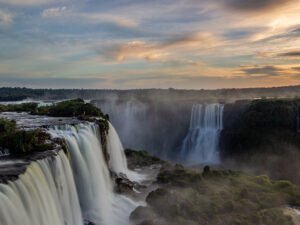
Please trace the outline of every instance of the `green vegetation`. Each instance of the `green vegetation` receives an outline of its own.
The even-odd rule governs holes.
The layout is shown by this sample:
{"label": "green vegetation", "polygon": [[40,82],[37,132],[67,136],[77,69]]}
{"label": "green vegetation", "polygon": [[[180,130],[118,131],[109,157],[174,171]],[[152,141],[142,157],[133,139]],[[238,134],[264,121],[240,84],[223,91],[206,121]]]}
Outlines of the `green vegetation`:
{"label": "green vegetation", "polygon": [[9,104],[11,105],[0,105],[0,112],[28,112],[35,115],[44,115],[56,117],[94,117],[104,117],[104,116],[100,109],[89,103],[85,103],[83,99],[72,99],[74,100],[69,100],[61,102],[48,106],[40,106],[39,108],[37,103]]}
{"label": "green vegetation", "polygon": [[50,106],[46,106],[38,107],[35,112],[31,112],[34,114],[41,115],[46,115],[56,117],[70,117],[75,116],[73,117],[85,116],[87,117],[92,116],[99,117],[103,117],[103,114],[100,109],[89,103],[85,103],[84,100],[80,99],[75,99],[73,100],[69,100],[61,102],[58,103]]}
{"label": "green vegetation", "polygon": [[37,103],[23,103],[21,104],[14,104],[4,105],[0,105],[0,112],[33,112],[37,109],[38,105]]}
{"label": "green vegetation", "polygon": [[148,165],[160,163],[162,166],[157,176],[156,183],[160,187],[149,193],[146,199],[147,206],[140,206],[132,213],[130,217],[134,224],[143,225],[209,225],[251,225],[255,224],[260,225],[293,225],[292,218],[284,214],[284,210],[286,206],[300,206],[300,188],[288,181],[282,180],[272,180],[265,175],[257,176],[242,172],[237,172],[229,170],[211,170],[208,166],[204,167],[202,174],[197,169],[188,169],[179,164],[173,165],[158,159],[153,161],[153,157],[142,151],[126,150],[128,162],[131,167],[139,167],[139,160]]}
{"label": "green vegetation", "polygon": [[[38,103],[29,103],[6,105],[0,105],[0,112],[27,112],[34,115],[43,115],[57,117],[76,117],[79,119],[83,120],[97,123],[99,126],[103,147],[106,152],[106,137],[108,133],[109,125],[108,120],[108,116],[103,114],[100,109],[89,103],[85,103],[83,99],[74,99],[61,102],[51,105],[38,107]],[[20,130],[16,128],[15,122],[8,121],[2,119],[1,122],[2,132],[0,129],[0,147],[9,149],[13,153],[19,154],[23,153],[27,153],[33,151],[40,151],[50,149],[52,148],[52,146],[43,142],[48,138],[47,135],[39,130],[29,130],[31,131]],[[93,118],[95,117],[102,117],[99,119]],[[106,154],[107,160],[108,158],[108,154]]]}
{"label": "green vegetation", "polygon": [[265,99],[252,101],[245,104],[234,104],[225,106],[224,116],[229,117],[224,120],[225,124],[225,129],[221,132],[220,141],[220,149],[225,163],[228,159],[232,162],[234,159],[234,164],[243,168],[255,168],[256,171],[267,171],[272,178],[279,179],[288,179],[300,185],[300,177],[298,172],[300,152],[300,136],[299,132],[300,100],[298,97],[293,99]]}
{"label": "green vegetation", "polygon": [[297,132],[297,119],[300,107],[300,99],[263,99],[261,100],[256,100],[251,102],[244,112],[239,115],[231,126],[224,129],[221,135],[220,146],[224,155],[226,156],[247,155],[252,155],[258,153],[281,153],[285,151],[285,146],[300,146],[300,136]]}
{"label": "green vegetation", "polygon": [[[20,101],[32,96],[32,93],[37,91],[32,89],[22,88],[16,88],[2,87],[4,88],[0,88],[0,101]],[[36,93],[37,95],[41,93]]]}
{"label": "green vegetation", "polygon": [[100,100],[115,99],[115,96],[122,101],[133,99],[144,101],[154,101],[161,100],[173,102],[175,103],[182,102],[189,100],[193,102],[198,101],[206,100],[221,101],[228,101],[240,99],[245,99],[260,98],[263,96],[268,97],[289,97],[300,96],[300,90],[299,86],[286,86],[288,87],[266,88],[231,89],[207,90],[178,90],[170,88],[171,89],[146,89],[124,90],[104,90],[82,89],[40,89],[18,88],[12,88],[6,87],[0,88],[0,101],[16,101],[23,100],[27,98],[38,99],[49,99],[53,100],[57,99],[74,98],[98,99]]}
{"label": "green vegetation", "polygon": [[288,129],[295,130],[296,122],[296,117],[298,110],[299,105],[300,107],[300,99],[265,99],[261,100],[256,100],[251,103],[250,106],[243,116],[243,122],[242,126],[247,128],[272,129],[277,128],[281,129],[283,128]]}
{"label": "green vegetation", "polygon": [[27,130],[17,129],[15,121],[11,121],[3,119],[0,119],[0,148],[7,149],[14,155],[19,155],[32,152],[40,151],[44,151],[53,149],[54,147],[52,143],[48,141],[50,139],[50,135],[38,129],[34,130]]}
{"label": "green vegetation", "polygon": [[161,187],[148,195],[146,199],[148,206],[137,208],[131,215],[131,219],[137,224],[160,224],[169,225],[173,224],[182,225],[217,225],[221,224],[226,225],[293,225],[292,218],[283,214],[283,208],[287,205],[300,206],[300,188],[287,181],[275,181],[270,179],[266,176],[254,176],[246,173],[221,170],[215,171],[211,171],[207,166],[202,174],[194,170],[190,170],[178,165],[173,166],[164,165],[158,175],[157,182]]}

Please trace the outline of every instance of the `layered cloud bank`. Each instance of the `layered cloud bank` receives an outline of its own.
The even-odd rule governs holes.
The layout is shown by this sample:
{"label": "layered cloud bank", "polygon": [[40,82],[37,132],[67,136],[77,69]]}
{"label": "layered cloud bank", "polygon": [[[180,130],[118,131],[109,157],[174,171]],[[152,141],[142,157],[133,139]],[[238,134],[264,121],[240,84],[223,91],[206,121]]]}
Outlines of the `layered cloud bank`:
{"label": "layered cloud bank", "polygon": [[116,88],[148,88],[155,87],[166,88],[170,87],[181,88],[207,88],[273,86],[296,84],[300,84],[300,13],[300,0],[256,0],[252,1],[232,0],[211,1],[207,0],[155,0],[151,1],[141,0],[120,0],[114,1],[84,0],[0,0],[0,81],[2,85],[12,86],[51,87]]}

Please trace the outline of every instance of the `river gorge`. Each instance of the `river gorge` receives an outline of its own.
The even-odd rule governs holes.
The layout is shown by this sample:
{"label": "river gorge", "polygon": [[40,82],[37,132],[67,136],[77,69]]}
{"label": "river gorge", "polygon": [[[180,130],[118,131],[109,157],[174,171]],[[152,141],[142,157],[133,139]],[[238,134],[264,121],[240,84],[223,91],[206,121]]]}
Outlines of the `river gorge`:
{"label": "river gorge", "polygon": [[[287,181],[274,181],[260,175],[263,170],[241,172],[236,172],[231,169],[241,169],[240,165],[227,163],[230,158],[242,163],[245,156],[257,156],[250,144],[242,139],[244,131],[252,135],[252,130],[262,126],[253,112],[260,110],[260,115],[267,108],[268,113],[273,106],[281,115],[289,115],[289,119],[278,121],[276,115],[263,123],[265,129],[280,127],[290,131],[286,135],[297,135],[298,105],[294,102],[254,102],[248,101],[234,104],[214,103],[195,103],[178,106],[181,111],[171,112],[158,108],[152,113],[153,108],[145,103],[125,103],[125,109],[106,105],[100,109],[105,113],[98,117],[82,116],[74,117],[74,110],[71,117],[56,117],[62,111],[56,111],[49,106],[42,105],[38,112],[1,112],[1,120],[15,120],[17,128],[25,132],[38,129],[45,133],[42,140],[53,149],[46,150],[36,150],[24,153],[11,151],[6,148],[1,149],[0,166],[0,211],[1,225],[51,225],[88,225],[175,224],[208,224],[219,224],[221,219],[227,220],[226,224],[237,224],[238,219],[247,223],[257,213],[264,209],[267,214],[258,215],[261,223],[277,212],[275,224],[293,224],[297,219],[297,208],[300,201],[300,191],[297,186]],[[152,148],[147,149],[148,143],[143,138],[139,138],[139,151],[123,148],[122,140],[127,138],[126,147],[134,147],[134,138],[148,136],[153,139]],[[159,135],[160,130],[152,129],[159,125],[159,121],[164,121],[171,137]],[[253,195],[257,190],[261,190],[260,197],[264,202],[261,206]],[[291,178],[286,171],[279,176],[297,182],[297,174]],[[75,100],[75,103],[87,107],[89,103]],[[177,116],[184,119],[174,124],[169,122],[175,120]],[[291,138],[289,145],[297,144],[297,139]],[[255,148],[268,145],[269,149],[277,147],[265,143]],[[229,201],[241,195],[234,204]],[[247,153],[240,153],[241,144]],[[278,179],[277,174],[268,173],[272,177]],[[179,130],[172,129],[185,123]],[[235,183],[235,188],[230,188],[230,182]],[[205,200],[205,196],[216,196],[213,198]],[[67,103],[55,103],[57,107]],[[173,150],[166,146],[177,146]],[[268,153],[275,157],[273,150]],[[170,117],[162,117],[166,112]],[[235,145],[236,138],[241,142]],[[161,145],[166,147],[158,151]],[[289,217],[285,212],[293,213]],[[171,161],[164,161],[157,156]],[[244,119],[242,123],[236,118]],[[251,210],[245,214],[244,209]],[[212,212],[216,217],[210,218]],[[186,114],[178,115],[185,110]],[[117,130],[121,131],[120,139]],[[249,111],[252,116],[247,118]],[[51,114],[55,117],[41,114]],[[196,217],[192,212],[198,212]],[[174,137],[181,137],[177,141]],[[179,162],[188,167],[183,167]],[[287,204],[292,211],[287,209]]]}

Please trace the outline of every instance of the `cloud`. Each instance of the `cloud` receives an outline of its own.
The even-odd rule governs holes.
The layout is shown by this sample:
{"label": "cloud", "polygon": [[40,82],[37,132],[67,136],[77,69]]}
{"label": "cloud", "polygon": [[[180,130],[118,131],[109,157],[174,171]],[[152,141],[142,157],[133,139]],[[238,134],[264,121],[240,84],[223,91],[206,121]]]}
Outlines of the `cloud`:
{"label": "cloud", "polygon": [[149,61],[158,60],[163,61],[168,60],[174,61],[171,56],[176,54],[181,51],[190,51],[215,47],[219,44],[219,40],[213,35],[209,33],[194,33],[160,42],[131,41],[126,43],[119,44],[112,46],[104,51],[104,56],[118,61],[122,61],[136,59],[141,59]]}
{"label": "cloud", "polygon": [[264,11],[273,9],[281,7],[286,5],[287,4],[295,2],[295,0],[225,0],[224,4],[228,7],[235,10],[247,12],[248,11]]}
{"label": "cloud", "polygon": [[181,47],[198,47],[202,48],[205,47],[209,48],[210,47],[216,46],[218,42],[218,40],[212,33],[206,32],[195,32],[197,33],[188,34],[181,37],[169,40],[161,45],[161,47],[167,48],[171,48],[176,47],[174,48]]}
{"label": "cloud", "polygon": [[28,6],[39,5],[56,3],[60,3],[64,0],[0,0],[0,4],[10,5],[19,6]]}
{"label": "cloud", "polygon": [[65,6],[61,6],[63,7],[50,8],[43,10],[42,15],[44,17],[53,17],[61,15],[61,14],[67,10],[67,7]]}
{"label": "cloud", "polygon": [[284,75],[285,71],[285,70],[281,68],[276,66],[271,66],[267,65],[261,66],[256,65],[252,66],[246,66],[241,68],[241,71],[246,74],[248,75],[255,76],[275,76]]}
{"label": "cloud", "polygon": [[80,23],[96,24],[103,25],[103,24],[107,26],[111,25],[115,27],[133,29],[131,28],[135,28],[139,25],[138,24],[137,22],[124,16],[105,13],[99,12],[100,13],[84,12],[80,12],[73,10],[70,9],[65,6],[60,7],[48,8],[42,11],[42,17],[49,19],[55,19],[59,18],[61,20],[67,21],[79,24]]}
{"label": "cloud", "polygon": [[278,55],[278,56],[283,57],[300,57],[300,51],[289,51],[291,52],[287,52],[279,54]]}
{"label": "cloud", "polygon": [[[168,54],[161,49],[158,49],[156,45],[147,43],[143,41],[130,41],[130,42],[113,46],[109,48],[104,51],[104,56],[107,58],[113,59],[119,61],[134,59],[155,60],[162,59]],[[102,53],[101,50],[100,53]]]}
{"label": "cloud", "polygon": [[292,69],[298,72],[300,72],[300,67],[292,67]]}
{"label": "cloud", "polygon": [[[174,73],[177,77],[176,87],[189,87],[189,85],[204,85],[196,77],[200,76],[217,77],[206,85],[215,87],[219,77],[234,78],[237,86],[239,81],[245,80],[243,85],[248,86],[246,79],[253,81],[252,86],[262,84],[263,80],[267,80],[264,85],[281,84],[279,80],[286,79],[286,83],[293,82],[289,79],[299,71],[291,67],[298,67],[297,56],[277,56],[298,49],[294,46],[300,46],[299,12],[300,8],[299,0],[294,0],[295,4],[288,5],[293,1],[273,0],[221,0],[217,1],[205,0],[155,0],[151,1],[143,0],[118,0],[114,1],[92,0],[0,0],[0,7],[5,13],[14,12],[8,19],[3,20],[0,12],[0,22],[11,29],[0,29],[1,64],[9,67],[5,72],[18,73],[21,78],[25,72],[39,74],[45,72],[44,76],[75,77],[80,74],[98,74],[111,80],[118,75],[121,80],[135,76],[132,81],[138,87],[164,85],[174,80]],[[165,78],[163,84],[159,78],[163,74]],[[287,62],[294,65],[281,65]],[[73,83],[79,85],[79,81]],[[220,87],[224,84],[220,81]],[[54,80],[51,85],[55,86]]]}
{"label": "cloud", "polygon": [[13,14],[7,11],[0,10],[0,26],[8,26],[12,24],[13,20]]}
{"label": "cloud", "polygon": [[79,16],[80,18],[89,20],[91,22],[96,23],[103,22],[107,22],[115,24],[121,27],[125,27],[130,28],[135,27],[139,24],[137,22],[131,19],[121,16],[111,14],[101,13],[80,13],[75,16]]}
{"label": "cloud", "polygon": [[279,33],[266,38],[267,39],[262,39],[261,41],[269,42],[274,41],[281,41],[283,42],[291,40],[297,40],[300,36],[300,29],[298,30],[294,30],[290,31],[288,27],[287,30],[283,31]]}
{"label": "cloud", "polygon": [[14,86],[38,88],[50,88],[48,87],[57,88],[80,88],[84,87],[89,88],[96,88],[103,83],[107,82],[107,79],[103,78],[91,78],[87,77],[83,78],[75,78],[69,77],[71,78],[63,77],[25,77],[21,75],[10,74],[8,75],[0,74],[0,83],[4,86]]}

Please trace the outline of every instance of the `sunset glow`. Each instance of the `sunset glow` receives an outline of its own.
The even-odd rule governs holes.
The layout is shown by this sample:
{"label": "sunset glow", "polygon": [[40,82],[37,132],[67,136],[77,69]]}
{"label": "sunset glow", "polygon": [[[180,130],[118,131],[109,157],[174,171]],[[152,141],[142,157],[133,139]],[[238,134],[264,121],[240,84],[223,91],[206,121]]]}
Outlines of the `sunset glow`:
{"label": "sunset glow", "polygon": [[0,78],[1,86],[17,86],[59,88],[116,88],[120,89],[139,88],[170,88],[201,89],[255,87],[264,87],[300,84],[300,0],[221,0],[217,1],[201,0],[117,0],[113,1],[91,0],[0,0]]}

